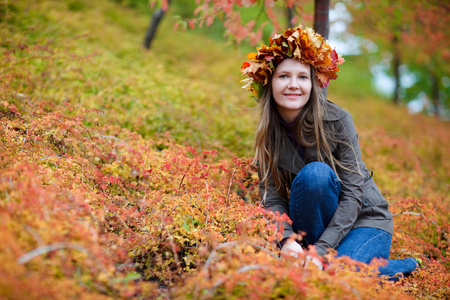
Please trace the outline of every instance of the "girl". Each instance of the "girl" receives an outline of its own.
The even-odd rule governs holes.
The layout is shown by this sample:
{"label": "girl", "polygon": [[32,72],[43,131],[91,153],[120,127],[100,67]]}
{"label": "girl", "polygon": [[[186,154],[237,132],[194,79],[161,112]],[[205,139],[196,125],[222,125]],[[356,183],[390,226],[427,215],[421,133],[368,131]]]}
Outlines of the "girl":
{"label": "girl", "polygon": [[[288,239],[293,233],[301,231],[306,233],[302,241],[305,246],[314,245],[319,255],[323,255],[331,248],[336,249],[339,256],[345,255],[367,264],[374,258],[388,259],[393,231],[393,220],[386,200],[381,194],[372,178],[372,171],[367,169],[361,157],[357,133],[350,114],[324,97],[320,89],[329,85],[329,79],[337,79],[338,66],[345,61],[328,45],[328,41],[310,29],[299,26],[271,38],[269,46],[262,45],[256,53],[250,53],[241,68],[242,74],[248,76],[244,88],[251,91],[258,100],[261,111],[260,119],[255,138],[255,158],[260,178],[260,191],[263,205],[268,209],[290,217],[292,224],[284,223],[284,239],[280,241],[281,250],[297,254],[303,252],[302,247],[292,239]],[[416,259],[408,258],[400,260],[388,260],[387,265],[379,269],[381,275],[409,274],[418,266]]]}

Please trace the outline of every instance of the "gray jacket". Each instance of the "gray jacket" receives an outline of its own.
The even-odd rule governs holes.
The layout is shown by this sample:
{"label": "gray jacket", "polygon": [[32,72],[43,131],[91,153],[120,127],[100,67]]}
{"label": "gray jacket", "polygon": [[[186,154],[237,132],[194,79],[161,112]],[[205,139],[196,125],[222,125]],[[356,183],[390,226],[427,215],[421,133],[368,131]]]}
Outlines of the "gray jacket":
{"label": "gray jacket", "polygon": [[[381,229],[393,234],[393,224],[392,215],[389,211],[387,202],[380,192],[361,158],[361,153],[358,141],[358,136],[351,115],[334,103],[327,101],[324,119],[324,125],[335,134],[335,138],[346,141],[342,143],[329,141],[333,156],[346,166],[355,169],[358,165],[361,174],[337,167],[337,172],[341,182],[341,191],[337,209],[331,221],[315,245],[319,254],[325,254],[327,248],[337,248],[342,240],[352,228],[369,227]],[[307,164],[318,160],[315,148],[305,148],[305,161],[300,157],[292,143],[286,140],[279,162],[279,167],[289,172],[288,189],[297,174]],[[264,207],[273,211],[277,211],[281,214],[286,213],[289,217],[289,201],[278,194],[273,179],[269,175],[267,191],[263,182],[259,184],[261,197]],[[284,226],[284,237],[289,237],[293,232],[293,227],[285,222]]]}

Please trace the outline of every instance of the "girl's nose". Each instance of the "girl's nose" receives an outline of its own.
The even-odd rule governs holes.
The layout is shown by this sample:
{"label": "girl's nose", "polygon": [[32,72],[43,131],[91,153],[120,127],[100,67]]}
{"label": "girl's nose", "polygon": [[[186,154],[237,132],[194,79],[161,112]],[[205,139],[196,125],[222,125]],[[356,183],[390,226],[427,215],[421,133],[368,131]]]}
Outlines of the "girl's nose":
{"label": "girl's nose", "polygon": [[298,79],[295,77],[291,77],[293,78],[289,81],[288,88],[298,88],[299,86]]}

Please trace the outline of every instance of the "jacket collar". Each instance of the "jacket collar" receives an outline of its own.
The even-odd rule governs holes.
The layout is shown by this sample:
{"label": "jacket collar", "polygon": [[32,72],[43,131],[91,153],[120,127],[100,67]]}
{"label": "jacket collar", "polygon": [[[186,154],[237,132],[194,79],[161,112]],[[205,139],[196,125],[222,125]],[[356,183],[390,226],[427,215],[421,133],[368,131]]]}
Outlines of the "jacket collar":
{"label": "jacket collar", "polygon": [[[305,161],[300,157],[297,151],[292,143],[287,139],[280,157],[279,166],[280,167],[294,174],[298,174],[303,167],[308,163],[317,160],[317,155],[315,152],[315,148],[305,148]],[[340,107],[332,102],[327,100],[325,107],[325,114],[323,120],[326,121],[336,121],[340,119],[345,115],[345,111]]]}

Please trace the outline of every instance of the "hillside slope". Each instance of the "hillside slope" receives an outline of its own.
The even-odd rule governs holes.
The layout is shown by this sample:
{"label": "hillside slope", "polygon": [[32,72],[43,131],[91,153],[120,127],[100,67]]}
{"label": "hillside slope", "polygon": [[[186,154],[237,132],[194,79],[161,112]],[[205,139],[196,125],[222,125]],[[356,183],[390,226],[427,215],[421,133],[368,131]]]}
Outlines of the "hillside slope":
{"label": "hillside slope", "polygon": [[251,166],[252,140],[257,118],[254,101],[239,86],[242,53],[198,32],[173,32],[169,17],[165,20],[151,51],[145,51],[139,46],[149,17],[138,11],[108,0],[49,0],[33,1],[17,0],[0,5],[0,236],[0,297],[8,299],[27,299],[198,298],[294,298],[300,295],[310,298],[357,298],[398,299],[416,297],[449,298],[449,221],[450,143],[449,125],[425,116],[409,116],[405,110],[382,101],[367,91],[358,72],[359,58],[348,58],[337,81],[331,84],[328,97],[353,113],[366,163],[375,173],[374,177],[391,204],[396,228],[391,257],[417,256],[423,260],[425,268],[396,285],[372,276],[375,267],[360,266],[354,262],[330,258],[330,267],[324,272],[312,268],[293,268],[294,260],[278,260],[278,250],[272,242],[277,234],[272,221],[281,219],[258,208],[255,171]]}

